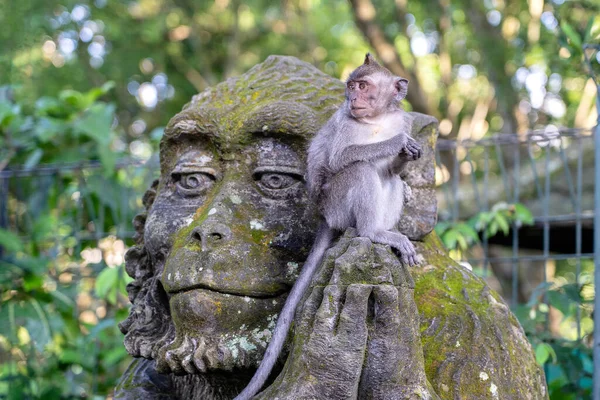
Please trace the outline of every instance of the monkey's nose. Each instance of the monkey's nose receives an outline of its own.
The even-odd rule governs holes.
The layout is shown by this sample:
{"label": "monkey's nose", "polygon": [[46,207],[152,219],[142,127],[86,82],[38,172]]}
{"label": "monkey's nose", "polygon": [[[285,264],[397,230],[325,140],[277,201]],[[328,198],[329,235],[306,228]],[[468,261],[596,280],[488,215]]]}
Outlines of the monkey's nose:
{"label": "monkey's nose", "polygon": [[200,226],[195,227],[190,233],[190,239],[200,245],[203,252],[224,244],[231,239],[231,231],[227,225],[215,222],[206,222]]}

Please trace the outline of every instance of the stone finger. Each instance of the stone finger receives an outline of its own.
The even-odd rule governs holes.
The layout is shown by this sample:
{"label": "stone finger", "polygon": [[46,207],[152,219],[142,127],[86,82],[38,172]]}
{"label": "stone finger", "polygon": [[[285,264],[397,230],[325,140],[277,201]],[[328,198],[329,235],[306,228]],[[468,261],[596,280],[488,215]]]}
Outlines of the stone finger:
{"label": "stone finger", "polygon": [[329,335],[333,334],[338,316],[340,312],[341,305],[342,289],[336,285],[329,285],[324,288],[323,293],[322,300],[315,317],[315,321],[313,327],[313,332]]}
{"label": "stone finger", "polygon": [[391,285],[378,285],[373,287],[373,293],[375,302],[374,313],[374,327],[376,335],[390,335],[390,341],[398,334],[398,329],[400,322],[398,295],[398,291],[396,287]]}
{"label": "stone finger", "polygon": [[321,303],[323,296],[323,287],[314,287],[311,291],[309,296],[303,304],[299,313],[297,328],[300,333],[306,334],[310,328]]}
{"label": "stone finger", "polygon": [[339,320],[337,332],[337,337],[343,341],[355,342],[356,346],[360,346],[362,343],[366,343],[367,333],[366,321],[368,312],[368,302],[372,289],[372,285],[358,284],[352,284],[348,286],[346,293],[346,299]]}

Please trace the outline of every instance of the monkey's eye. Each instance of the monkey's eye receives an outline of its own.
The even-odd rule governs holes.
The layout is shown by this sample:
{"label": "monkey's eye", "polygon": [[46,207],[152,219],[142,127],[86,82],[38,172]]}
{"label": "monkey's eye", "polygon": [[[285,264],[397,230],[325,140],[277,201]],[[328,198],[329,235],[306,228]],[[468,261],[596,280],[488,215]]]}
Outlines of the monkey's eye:
{"label": "monkey's eye", "polygon": [[204,193],[211,188],[214,183],[217,179],[217,175],[215,171],[210,168],[202,168],[202,170],[190,172],[184,171],[175,171],[172,173],[172,177],[175,184],[177,193],[184,196],[197,196]]}
{"label": "monkey's eye", "polygon": [[354,82],[348,82],[347,84],[347,88],[350,90],[354,90],[355,89],[355,85]]}
{"label": "monkey's eye", "polygon": [[278,169],[284,169],[287,171],[273,170],[267,167],[268,168],[257,168],[254,172],[253,176],[256,183],[261,192],[270,197],[276,199],[281,199],[296,196],[302,187],[302,174],[298,171],[283,167],[279,167]]}
{"label": "monkey's eye", "polygon": [[366,87],[366,83],[364,82],[360,82],[359,85],[359,89],[364,90]]}

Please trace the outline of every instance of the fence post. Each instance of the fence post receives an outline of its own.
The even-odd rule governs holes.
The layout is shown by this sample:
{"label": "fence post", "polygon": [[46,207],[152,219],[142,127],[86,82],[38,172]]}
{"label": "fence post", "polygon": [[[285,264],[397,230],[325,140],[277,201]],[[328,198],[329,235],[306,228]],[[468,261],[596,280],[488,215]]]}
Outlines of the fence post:
{"label": "fence post", "polygon": [[594,191],[595,195],[594,204],[594,279],[595,289],[594,312],[594,327],[593,350],[594,369],[593,374],[593,400],[600,400],[600,85],[596,85],[597,89],[596,106],[598,117],[594,135],[595,157],[595,186]]}

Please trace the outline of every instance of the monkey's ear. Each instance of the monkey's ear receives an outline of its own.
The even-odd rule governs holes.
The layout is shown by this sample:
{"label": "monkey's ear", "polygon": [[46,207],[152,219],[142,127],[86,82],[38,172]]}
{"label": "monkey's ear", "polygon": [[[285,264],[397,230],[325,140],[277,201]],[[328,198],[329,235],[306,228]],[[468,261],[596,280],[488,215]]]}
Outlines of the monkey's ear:
{"label": "monkey's ear", "polygon": [[367,53],[364,60],[364,64],[367,65],[376,63],[376,61],[370,53]]}
{"label": "monkey's ear", "polygon": [[397,101],[399,101],[405,98],[407,94],[408,86],[409,81],[407,79],[403,78],[395,78],[395,87],[397,91],[397,93],[395,97]]}

